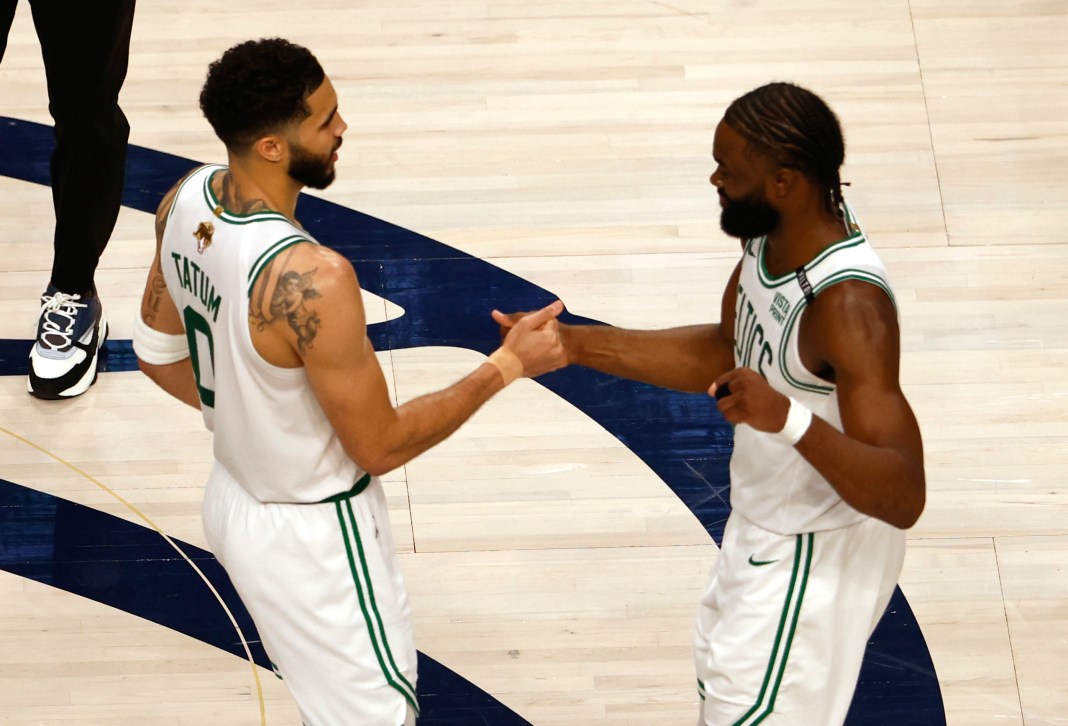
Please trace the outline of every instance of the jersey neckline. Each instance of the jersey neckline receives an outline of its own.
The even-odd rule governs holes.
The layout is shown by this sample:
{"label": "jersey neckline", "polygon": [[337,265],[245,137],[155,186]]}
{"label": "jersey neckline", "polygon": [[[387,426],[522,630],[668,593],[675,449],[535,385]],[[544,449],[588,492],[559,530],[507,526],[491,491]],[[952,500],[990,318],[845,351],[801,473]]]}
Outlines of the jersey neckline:
{"label": "jersey neckline", "polygon": [[[844,203],[840,206],[844,215],[843,221],[849,235],[832,243],[819,252],[815,257],[800,268],[806,272],[811,270],[836,251],[861,244],[865,241],[865,236],[855,219],[849,206]],[[798,270],[790,270],[779,276],[773,276],[767,269],[765,258],[765,248],[767,240],[767,235],[749,241],[754,245],[759,278],[762,284],[769,288],[778,287],[796,278]]]}
{"label": "jersey neckline", "polygon": [[209,171],[206,173],[203,187],[205,200],[217,218],[232,224],[246,224],[264,221],[283,221],[292,224],[291,220],[283,214],[270,209],[244,214],[229,211],[224,207],[212,188],[212,181],[218,173],[228,168],[222,165],[213,165],[208,167]]}

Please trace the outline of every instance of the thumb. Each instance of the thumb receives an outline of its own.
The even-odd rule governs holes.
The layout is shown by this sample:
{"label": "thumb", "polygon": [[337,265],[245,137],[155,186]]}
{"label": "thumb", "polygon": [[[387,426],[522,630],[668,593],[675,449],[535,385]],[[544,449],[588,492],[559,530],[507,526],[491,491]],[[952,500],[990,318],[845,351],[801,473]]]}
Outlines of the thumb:
{"label": "thumb", "polygon": [[532,313],[524,318],[524,322],[529,320],[528,327],[534,329],[539,328],[548,321],[555,318],[562,312],[564,308],[563,304],[559,299],[549,305],[539,310]]}
{"label": "thumb", "polygon": [[516,322],[518,314],[516,313],[511,313],[507,314],[495,309],[490,312],[493,320],[502,326],[510,327]]}

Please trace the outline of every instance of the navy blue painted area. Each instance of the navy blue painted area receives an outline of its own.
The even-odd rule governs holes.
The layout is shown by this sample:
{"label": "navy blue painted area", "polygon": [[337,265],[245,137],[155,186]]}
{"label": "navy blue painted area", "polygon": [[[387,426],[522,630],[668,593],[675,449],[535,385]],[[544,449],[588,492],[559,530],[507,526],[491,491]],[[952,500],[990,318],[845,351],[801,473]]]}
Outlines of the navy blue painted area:
{"label": "navy blue painted area", "polygon": [[[497,329],[488,314],[493,307],[508,310],[532,309],[552,301],[551,293],[488,263],[413,232],[318,198],[302,195],[297,216],[317,239],[345,255],[354,265],[364,288],[403,307],[405,316],[370,328],[369,335],[377,349],[396,349],[432,345],[464,347],[487,353],[497,346]],[[643,459],[686,504],[718,544],[730,509],[727,467],[732,444],[731,428],[721,419],[707,396],[675,393],[573,367],[543,377],[538,381],[590,416]],[[945,724],[942,702],[930,655],[913,615],[899,589],[869,647],[848,724]],[[51,145],[51,128],[18,120],[0,118],[0,174],[42,184],[49,184],[47,160]],[[168,188],[196,162],[140,147],[130,146],[124,205],[152,213]],[[25,374],[29,340],[0,340],[0,375]],[[136,366],[127,341],[108,341],[107,370],[133,370]],[[481,724],[483,720],[462,710],[450,724]],[[439,691],[432,677],[420,674],[419,690]],[[470,692],[451,693],[449,699],[482,698],[474,686]],[[122,598],[100,600],[127,610]],[[595,322],[564,314],[567,322]],[[172,628],[165,612],[157,622]]]}
{"label": "navy blue painted area", "polygon": [[[185,559],[155,531],[94,509],[0,479],[0,569],[125,611],[211,645],[244,659],[246,655],[237,633],[214,595]],[[422,714],[421,723],[435,726],[486,725],[522,726],[528,723],[476,686],[420,652],[418,689]],[[255,627],[226,574],[212,554],[190,544],[174,540],[183,552],[205,574],[239,624],[256,664],[271,668]]]}
{"label": "navy blue painted area", "polygon": [[[0,479],[0,569],[109,605],[121,604],[121,609],[213,645],[242,658],[246,656],[235,631],[215,597],[189,564],[155,531],[97,510]],[[225,573],[211,553],[185,543],[176,543],[213,583],[248,639],[256,663],[270,667],[254,626]]]}
{"label": "navy blue painted area", "polygon": [[[943,704],[935,672],[913,613],[900,589],[896,587],[885,614],[868,644],[857,689],[846,722],[847,726],[942,726],[946,723]],[[917,641],[924,644],[926,658],[917,657],[915,649]],[[924,685],[932,682],[936,684],[934,690]]]}
{"label": "navy blue painted area", "polygon": [[453,672],[446,666],[420,652],[418,663],[418,681],[417,685],[420,709],[419,726],[531,726],[528,721],[505,706],[475,685]]}

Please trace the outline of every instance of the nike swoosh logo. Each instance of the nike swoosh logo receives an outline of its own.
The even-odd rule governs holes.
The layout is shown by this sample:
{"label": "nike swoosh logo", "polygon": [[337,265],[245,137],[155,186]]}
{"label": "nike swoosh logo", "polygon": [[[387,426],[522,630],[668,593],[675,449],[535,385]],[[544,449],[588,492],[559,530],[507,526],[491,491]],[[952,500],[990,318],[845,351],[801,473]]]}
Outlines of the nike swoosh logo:
{"label": "nike swoosh logo", "polygon": [[772,560],[766,561],[754,560],[755,555],[751,555],[748,561],[750,565],[759,567],[769,565],[774,563],[779,560]]}

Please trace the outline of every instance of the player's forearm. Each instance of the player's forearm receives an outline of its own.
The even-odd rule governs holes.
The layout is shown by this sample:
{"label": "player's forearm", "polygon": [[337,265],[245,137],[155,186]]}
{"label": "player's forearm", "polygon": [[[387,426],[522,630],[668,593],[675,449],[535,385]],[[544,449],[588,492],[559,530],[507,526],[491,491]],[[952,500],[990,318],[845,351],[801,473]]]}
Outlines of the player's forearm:
{"label": "player's forearm", "polygon": [[486,363],[447,389],[421,396],[405,403],[396,409],[396,416],[387,430],[381,432],[374,450],[362,452],[356,462],[371,474],[380,475],[399,467],[428,450],[450,436],[488,400],[505,386],[501,372],[492,364]]}
{"label": "player's forearm", "polygon": [[200,401],[190,357],[177,362],[165,365],[156,365],[147,363],[139,359],[139,367],[149,378],[165,391],[179,400],[195,408],[200,410]]}
{"label": "player's forearm", "polygon": [[699,325],[660,330],[632,330],[599,325],[595,326],[561,326],[561,333],[570,363],[592,368],[615,376],[639,381],[670,389],[692,392],[705,392],[718,375],[733,367],[733,355],[729,345],[720,338],[718,325]]}
{"label": "player's forearm", "polygon": [[810,427],[796,446],[799,453],[831,484],[846,503],[862,513],[877,518],[903,530],[915,524],[923,510],[925,503],[925,477],[922,460],[922,449],[914,456],[897,449],[870,445],[849,437],[818,417],[813,417]]}

